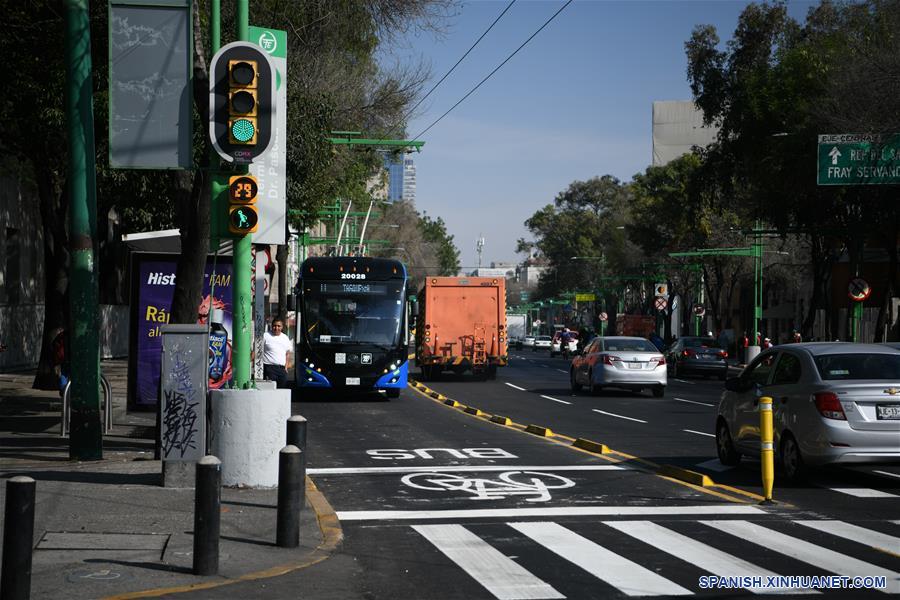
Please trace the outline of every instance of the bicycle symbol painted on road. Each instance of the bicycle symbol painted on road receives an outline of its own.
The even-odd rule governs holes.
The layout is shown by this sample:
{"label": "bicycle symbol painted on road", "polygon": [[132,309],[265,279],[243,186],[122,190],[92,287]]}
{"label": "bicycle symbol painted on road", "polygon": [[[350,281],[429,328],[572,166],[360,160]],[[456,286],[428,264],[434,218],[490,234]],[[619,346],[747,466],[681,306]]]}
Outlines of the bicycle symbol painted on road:
{"label": "bicycle symbol painted on road", "polygon": [[575,483],[570,479],[551,473],[524,471],[509,471],[501,474],[497,480],[482,478],[462,476],[450,473],[423,472],[406,475],[401,480],[404,484],[417,489],[450,492],[464,492],[471,495],[472,500],[496,500],[516,496],[526,496],[525,500],[529,502],[545,502],[551,499],[549,490],[573,487]]}

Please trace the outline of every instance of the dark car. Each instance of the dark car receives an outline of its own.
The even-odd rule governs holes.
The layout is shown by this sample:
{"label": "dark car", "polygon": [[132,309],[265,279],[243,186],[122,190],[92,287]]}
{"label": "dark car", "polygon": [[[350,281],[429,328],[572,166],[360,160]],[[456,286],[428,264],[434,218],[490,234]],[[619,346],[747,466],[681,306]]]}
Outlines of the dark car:
{"label": "dark car", "polygon": [[670,375],[674,377],[681,377],[688,374],[717,377],[723,380],[727,378],[728,368],[727,361],[727,352],[719,346],[716,339],[708,337],[695,337],[687,336],[678,339],[666,351],[665,356]]}

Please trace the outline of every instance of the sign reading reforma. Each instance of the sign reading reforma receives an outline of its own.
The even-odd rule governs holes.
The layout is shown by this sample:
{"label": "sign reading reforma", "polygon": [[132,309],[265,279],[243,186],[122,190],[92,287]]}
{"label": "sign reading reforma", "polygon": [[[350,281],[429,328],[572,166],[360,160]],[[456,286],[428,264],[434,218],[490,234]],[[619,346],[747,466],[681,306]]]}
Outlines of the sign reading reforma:
{"label": "sign reading reforma", "polygon": [[900,184],[900,134],[827,134],[818,137],[817,185]]}
{"label": "sign reading reforma", "polygon": [[250,173],[256,177],[259,187],[257,210],[259,217],[258,229],[253,235],[253,242],[257,244],[285,244],[286,224],[286,141],[287,89],[286,68],[287,32],[280,30],[249,26],[249,39],[268,54],[276,71],[276,89],[275,93],[278,110],[275,117],[274,138],[268,152],[250,166]]}

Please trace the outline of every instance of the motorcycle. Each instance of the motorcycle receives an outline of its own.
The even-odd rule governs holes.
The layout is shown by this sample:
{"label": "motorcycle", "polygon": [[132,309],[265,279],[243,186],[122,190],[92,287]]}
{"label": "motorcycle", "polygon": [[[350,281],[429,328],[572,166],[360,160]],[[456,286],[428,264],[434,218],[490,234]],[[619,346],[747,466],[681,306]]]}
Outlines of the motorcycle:
{"label": "motorcycle", "polygon": [[578,348],[578,343],[577,339],[572,339],[562,344],[562,354],[564,358],[568,360],[571,357],[577,354]]}

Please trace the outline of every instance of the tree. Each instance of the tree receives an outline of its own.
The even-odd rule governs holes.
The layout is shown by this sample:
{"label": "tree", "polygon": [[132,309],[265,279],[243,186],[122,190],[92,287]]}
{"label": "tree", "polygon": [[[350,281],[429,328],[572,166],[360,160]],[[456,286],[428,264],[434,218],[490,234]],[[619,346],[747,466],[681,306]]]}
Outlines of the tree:
{"label": "tree", "polygon": [[[702,108],[706,121],[720,126],[717,144],[710,149],[705,161],[725,196],[750,219],[760,218],[785,234],[800,232],[807,238],[816,290],[803,327],[810,328],[816,308],[828,308],[827,271],[835,253],[847,249],[852,266],[861,263],[863,240],[877,241],[891,249],[887,251],[896,266],[897,212],[896,194],[891,189],[868,186],[822,188],[817,185],[810,165],[816,162],[816,134],[830,132],[893,132],[897,129],[896,60],[897,41],[895,35],[900,2],[874,0],[855,4],[824,3],[810,11],[804,26],[789,18],[784,3],[749,5],[741,15],[734,38],[723,51],[718,49],[719,39],[713,27],[698,26],[686,45],[689,81],[698,107]],[[859,110],[858,98],[885,98],[870,109]],[[897,285],[896,274],[884,286],[892,294]]]}

